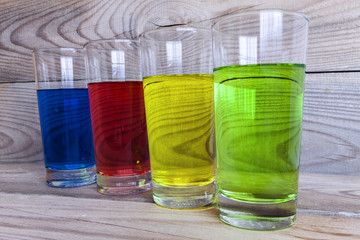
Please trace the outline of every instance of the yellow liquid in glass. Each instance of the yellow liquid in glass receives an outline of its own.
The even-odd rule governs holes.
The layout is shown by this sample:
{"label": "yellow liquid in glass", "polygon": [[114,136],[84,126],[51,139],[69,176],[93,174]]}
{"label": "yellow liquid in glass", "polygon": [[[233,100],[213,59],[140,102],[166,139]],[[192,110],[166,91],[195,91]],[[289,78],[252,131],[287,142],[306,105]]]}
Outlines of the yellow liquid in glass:
{"label": "yellow liquid in glass", "polygon": [[175,187],[191,187],[207,185],[215,181],[214,142],[213,101],[213,79],[212,75],[204,74],[181,74],[177,75],[162,75],[145,77],[143,82],[147,124],[150,157],[152,176],[152,181],[160,185]]}

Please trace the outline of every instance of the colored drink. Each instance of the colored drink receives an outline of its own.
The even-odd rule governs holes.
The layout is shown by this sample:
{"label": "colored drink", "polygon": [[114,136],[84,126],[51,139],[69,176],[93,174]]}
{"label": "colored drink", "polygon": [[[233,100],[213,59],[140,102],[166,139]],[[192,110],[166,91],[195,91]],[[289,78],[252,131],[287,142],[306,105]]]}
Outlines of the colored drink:
{"label": "colored drink", "polygon": [[212,203],[215,198],[216,189],[215,164],[214,160],[215,146],[213,115],[213,91],[211,30],[182,26],[158,29],[144,33],[141,37],[142,65],[142,70],[149,142],[149,146],[152,174],[153,198],[155,203],[164,207],[179,209],[201,207]]}
{"label": "colored drink", "polygon": [[159,185],[167,187],[189,187],[204,186],[215,182],[215,176],[213,136],[213,123],[212,119],[213,113],[213,80],[212,75],[206,74],[180,74],[178,75],[162,75],[145,77],[143,82],[147,121],[150,154],[152,174],[152,178],[154,186],[154,197],[162,195],[159,191],[155,193],[155,186]]}
{"label": "colored drink", "polygon": [[88,64],[88,84],[91,118],[94,140],[95,157],[97,166],[97,189],[99,193],[110,195],[126,195],[142,193],[151,190],[151,174],[148,147],[146,122],[140,63],[140,48],[138,40],[119,39],[91,41],[85,47]]}
{"label": "colored drink", "polygon": [[150,168],[148,148],[146,124],[142,83],[141,81],[128,82],[105,82],[91,83],[88,85],[90,104],[92,128],[93,130],[95,155],[97,167],[97,172],[103,176],[122,176],[122,177],[145,174],[150,172]]}
{"label": "colored drink", "polygon": [[[305,70],[305,65],[297,64],[262,64],[258,65],[237,65],[214,68],[215,96],[215,110],[216,136],[218,171],[218,182],[219,194],[227,198],[240,201],[260,203],[281,203],[296,199],[297,194],[300,148],[301,142],[302,114]],[[225,202],[222,207],[226,209]]]}
{"label": "colored drink", "polygon": [[56,170],[72,170],[93,167],[95,164],[93,150],[93,144],[91,128],[88,94],[87,89],[43,89],[37,91],[40,118],[44,153],[45,163],[47,169]]}
{"label": "colored drink", "polygon": [[301,140],[306,51],[308,28],[308,18],[302,13],[272,9],[239,12],[218,20],[212,25],[214,66],[216,141],[219,218],[223,222],[236,227],[252,230],[277,230],[293,226],[296,220],[296,203],[298,187],[299,160]]}

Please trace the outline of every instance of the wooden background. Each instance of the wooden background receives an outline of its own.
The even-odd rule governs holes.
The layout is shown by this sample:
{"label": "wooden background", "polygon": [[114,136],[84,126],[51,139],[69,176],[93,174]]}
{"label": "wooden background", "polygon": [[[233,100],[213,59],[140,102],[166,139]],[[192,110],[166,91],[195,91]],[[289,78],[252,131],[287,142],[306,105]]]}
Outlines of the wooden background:
{"label": "wooden background", "polygon": [[[360,239],[360,38],[360,1],[356,0],[164,0],[0,0],[0,239],[82,239],[298,239]],[[244,231],[227,226],[218,220],[216,207],[201,211],[171,211],[153,205],[151,193],[121,198],[110,197],[97,194],[95,185],[71,189],[56,189],[47,187],[45,181],[40,130],[31,51],[36,48],[59,46],[78,47],[90,40],[118,37],[134,38],[144,31],[174,24],[186,24],[207,27],[217,18],[239,10],[264,8],[280,8],[303,12],[310,18],[310,25],[304,110],[303,137],[297,225],[289,230],[271,233],[263,233]]]}
{"label": "wooden background", "polygon": [[241,0],[226,0],[222,1],[200,0],[82,0],[0,0],[0,163],[13,163],[43,161],[37,102],[35,92],[33,65],[31,53],[35,48],[59,46],[78,47],[90,40],[118,37],[134,38],[144,31],[174,24],[185,24],[208,27],[217,18],[236,11],[248,9],[273,8],[289,9],[305,13],[310,19],[306,88],[304,109],[303,140],[301,162],[301,171],[305,172],[353,175],[360,175],[360,0],[305,0],[299,1],[277,0],[273,1]]}

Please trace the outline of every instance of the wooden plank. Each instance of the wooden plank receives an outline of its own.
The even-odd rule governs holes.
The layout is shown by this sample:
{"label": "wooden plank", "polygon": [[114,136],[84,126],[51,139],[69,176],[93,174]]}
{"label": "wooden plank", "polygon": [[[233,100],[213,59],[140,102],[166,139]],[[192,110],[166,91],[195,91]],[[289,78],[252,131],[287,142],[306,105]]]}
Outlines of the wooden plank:
{"label": "wooden plank", "polygon": [[239,10],[269,8],[280,8],[304,12],[309,16],[310,22],[308,56],[308,71],[360,70],[360,61],[358,57],[360,50],[360,20],[359,16],[360,8],[360,1],[335,0],[319,1],[308,0],[298,1],[275,0],[277,1],[245,0],[212,1],[208,0],[165,0],[161,1],[153,0],[125,0],[121,1],[113,0],[106,1],[96,0],[83,1],[79,0],[69,1],[65,0],[57,1],[27,0],[3,0],[0,6],[0,82],[16,82],[33,81],[34,77],[31,56],[32,48],[61,46],[76,47],[81,46],[89,40],[117,37],[126,37],[133,38],[145,31],[162,26],[177,24],[188,24],[198,26],[209,27],[213,21],[220,17]]}
{"label": "wooden plank", "polygon": [[[304,106],[303,139],[301,161],[301,171],[306,172],[354,175],[360,176],[360,79],[360,73],[329,73],[325,74],[307,74]],[[40,129],[35,87],[35,83],[13,83],[11,84],[0,84],[0,162],[20,162],[43,161]]]}
{"label": "wooden plank", "polygon": [[332,216],[341,216],[356,217],[360,218],[360,177],[323,174],[301,173],[299,177],[299,185],[298,206],[299,212],[304,213],[322,214]]}
{"label": "wooden plank", "polygon": [[11,194],[5,193],[0,193],[0,239],[14,238],[19,239],[153,239],[275,239],[360,239],[360,218],[350,218],[298,213],[296,226],[286,230],[274,232],[255,232],[242,230],[228,226],[219,221],[217,209],[213,208],[202,210],[190,210],[176,211],[158,207],[154,204],[150,203],[118,201],[56,196]]}
{"label": "wooden plank", "polygon": [[12,83],[7,83],[5,84],[0,84],[0,162],[29,162],[43,159],[42,152],[42,145],[38,111],[35,87],[35,83]]}
{"label": "wooden plank", "polygon": [[[299,191],[298,206],[299,212],[304,213],[321,214],[331,216],[340,216],[360,217],[360,177],[347,176],[324,174],[301,173],[299,179]],[[36,195],[45,195],[57,197],[70,197],[88,199],[104,199],[116,201],[129,201],[153,203],[152,195],[151,191],[143,194],[130,196],[116,197],[105,196],[96,192],[96,184],[79,188],[75,188],[61,189],[48,187],[45,182],[45,171],[43,162],[39,162],[15,164],[7,163],[0,164],[0,192],[12,194],[21,194],[25,196]]]}
{"label": "wooden plank", "polygon": [[135,195],[119,197],[113,196],[114,197],[99,194],[96,189],[96,184],[86,186],[77,188],[67,188],[65,189],[48,187],[46,183],[44,161],[36,161],[38,162],[24,163],[13,163],[9,162],[0,164],[0,192],[13,193],[20,193],[26,195],[44,195],[63,196],[84,198],[107,199],[127,201],[148,202],[153,202],[152,197],[152,192],[147,192],[140,195]]}
{"label": "wooden plank", "polygon": [[360,73],[329,73],[327,74],[308,74],[306,79],[303,120],[303,138],[301,156],[301,171],[307,172],[339,174],[354,175],[360,175],[360,83]]}

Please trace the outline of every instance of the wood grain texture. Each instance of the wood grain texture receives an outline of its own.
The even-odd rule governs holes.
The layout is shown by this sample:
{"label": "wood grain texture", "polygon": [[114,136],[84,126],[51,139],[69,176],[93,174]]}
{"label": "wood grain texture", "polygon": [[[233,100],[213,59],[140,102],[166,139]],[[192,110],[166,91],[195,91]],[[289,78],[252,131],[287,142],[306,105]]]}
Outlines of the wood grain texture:
{"label": "wood grain texture", "polygon": [[37,161],[43,159],[42,152],[42,146],[38,110],[35,87],[35,83],[7,83],[3,84],[0,84],[0,162],[12,162],[16,163],[21,162],[28,162]]}
{"label": "wood grain texture", "polygon": [[[244,239],[360,239],[360,80],[360,1],[350,0],[306,0],[298,1],[276,0],[271,1],[257,0],[106,0],[0,0],[0,239]],[[119,198],[97,194],[95,185],[70,189],[55,189],[46,186],[42,152],[41,139],[31,53],[35,48],[59,46],[78,47],[90,40],[117,37],[134,38],[145,31],[163,26],[181,24],[208,27],[219,17],[243,9],[280,8],[304,12],[310,19],[307,71],[319,74],[308,74],[305,95],[302,152],[298,207],[298,219],[295,227],[284,231],[266,233],[245,231],[230,227],[220,222],[216,208],[193,211],[173,211],[157,207],[152,200],[151,192],[139,195]],[[343,174],[355,176],[343,176],[330,174]]]}
{"label": "wood grain texture", "polygon": [[13,163],[1,163],[0,166],[0,192],[11,193],[20,193],[26,195],[45,195],[73,197],[84,198],[107,199],[126,201],[147,202],[152,202],[152,192],[148,192],[140,195],[134,195],[118,198],[120,197],[114,197],[97,193],[96,184],[78,188],[67,188],[65,189],[48,187],[46,183],[45,168],[43,161],[36,162],[11,164]]}
{"label": "wood grain texture", "polygon": [[181,24],[209,27],[217,18],[239,10],[270,8],[280,8],[304,12],[310,19],[310,25],[308,55],[308,71],[360,70],[360,61],[358,57],[360,50],[360,2],[344,0],[312,0],[294,1],[278,0],[274,1],[244,0],[213,1],[209,0],[124,0],[120,1],[114,0],[105,1],[97,0],[82,1],[78,0],[71,1],[65,0],[56,1],[52,0],[3,0],[0,5],[0,82],[19,82],[30,81],[34,79],[31,55],[31,51],[37,48],[59,46],[78,47],[90,40],[117,37],[123,37],[134,38],[144,31],[168,25]]}
{"label": "wood grain texture", "polygon": [[359,177],[324,174],[300,173],[299,180],[299,189],[298,206],[299,212],[304,213],[320,214],[332,216],[343,216],[360,218],[360,179]]}
{"label": "wood grain texture", "polygon": [[[352,217],[360,218],[360,177],[324,174],[300,173],[299,182],[299,186],[298,209],[300,213],[319,214],[329,216]],[[58,197],[69,197],[85,199],[95,199],[119,201],[125,201],[153,203],[152,195],[151,191],[144,194],[120,197],[113,196],[108,196],[97,193],[95,184],[79,188],[69,188],[65,189],[51,188],[46,185],[44,162],[40,161],[39,162],[14,164],[8,163],[0,163],[0,193],[16,194],[20,194],[24,196],[39,195],[44,195],[53,196],[55,200]]]}
{"label": "wood grain texture", "polygon": [[306,78],[303,119],[303,138],[301,156],[301,171],[310,172],[355,175],[360,175],[360,83],[359,85],[360,73],[330,73],[326,74],[308,74]]}
{"label": "wood grain texture", "polygon": [[220,222],[216,208],[200,210],[189,210],[177,211],[161,208],[152,203],[144,202],[137,202],[91,199],[72,197],[41,195],[27,195],[1,192],[0,197],[0,239],[16,238],[21,239],[145,239],[269,239],[359,239],[360,218],[352,217],[329,216],[303,213],[298,213],[295,227],[283,231],[273,232],[256,232],[240,230],[226,225]]}
{"label": "wood grain texture", "polygon": [[[308,74],[306,79],[303,124],[303,135],[301,159],[301,171],[306,172],[353,175],[360,176],[360,87],[359,83],[360,73],[328,73],[326,74]],[[20,162],[43,161],[40,128],[35,87],[35,83],[14,83],[12,84],[0,84],[0,162]]]}

